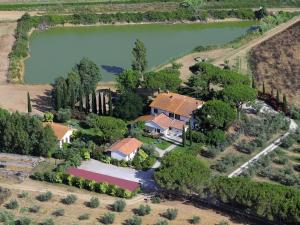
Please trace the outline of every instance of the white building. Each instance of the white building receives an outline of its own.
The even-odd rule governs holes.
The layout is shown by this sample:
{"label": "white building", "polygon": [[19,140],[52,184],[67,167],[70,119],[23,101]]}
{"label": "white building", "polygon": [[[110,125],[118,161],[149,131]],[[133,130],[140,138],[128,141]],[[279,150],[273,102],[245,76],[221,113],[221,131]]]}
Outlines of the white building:
{"label": "white building", "polygon": [[49,125],[53,130],[56,137],[57,138],[59,147],[62,148],[63,144],[66,143],[71,143],[71,137],[73,133],[75,130],[67,126],[58,123],[54,123],[53,122],[49,123],[44,123],[45,126]]}
{"label": "white building", "polygon": [[110,151],[112,159],[113,158],[119,160],[129,161],[133,159],[140,148],[143,144],[142,142],[134,138],[125,138],[113,144],[108,150],[109,151]]}

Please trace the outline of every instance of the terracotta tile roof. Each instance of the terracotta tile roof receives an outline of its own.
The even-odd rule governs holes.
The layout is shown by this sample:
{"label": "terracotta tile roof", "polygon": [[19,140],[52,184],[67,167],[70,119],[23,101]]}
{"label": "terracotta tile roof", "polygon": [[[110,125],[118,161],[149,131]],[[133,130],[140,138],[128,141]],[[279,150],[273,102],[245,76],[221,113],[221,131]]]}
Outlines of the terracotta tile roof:
{"label": "terracotta tile roof", "polygon": [[145,121],[149,121],[153,119],[154,119],[155,116],[153,115],[145,115],[141,116],[134,120],[134,122]]}
{"label": "terracotta tile roof", "polygon": [[200,107],[203,103],[202,101],[196,99],[191,97],[169,92],[170,93],[161,93],[154,99],[150,105],[150,107],[160,109],[166,111],[183,116],[187,117],[191,117],[193,111]]}
{"label": "terracotta tile roof", "polygon": [[136,182],[131,181],[110,176],[104,175],[105,174],[96,173],[85,170],[74,168],[69,168],[67,171],[67,173],[74,176],[81,177],[88,180],[93,180],[97,182],[112,184],[116,185],[124,189],[126,189],[130,191],[133,191],[140,187],[140,184]]}
{"label": "terracotta tile roof", "polygon": [[108,150],[111,151],[118,151],[126,155],[128,155],[135,151],[135,150],[143,145],[143,142],[140,141],[134,138],[125,138],[113,144]]}
{"label": "terracotta tile roof", "polygon": [[46,126],[48,125],[53,129],[54,133],[58,140],[62,140],[62,139],[67,132],[71,130],[73,130],[67,126],[57,123],[53,123],[53,122],[51,123],[45,123],[42,125]]}
{"label": "terracotta tile roof", "polygon": [[152,120],[151,121],[155,123],[162,128],[167,129],[169,129],[169,127],[174,128],[181,130],[183,130],[183,126],[185,125],[185,122],[179,120],[173,119],[172,119],[164,114],[162,112],[161,114],[157,116]]}

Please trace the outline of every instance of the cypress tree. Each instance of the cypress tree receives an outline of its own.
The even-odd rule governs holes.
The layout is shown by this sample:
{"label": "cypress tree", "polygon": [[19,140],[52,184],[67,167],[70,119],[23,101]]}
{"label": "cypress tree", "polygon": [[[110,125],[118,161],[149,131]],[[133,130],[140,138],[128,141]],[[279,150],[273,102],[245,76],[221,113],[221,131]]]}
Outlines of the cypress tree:
{"label": "cypress tree", "polygon": [[112,102],[112,98],[111,91],[109,88],[109,98],[108,102],[109,106],[109,115],[112,116],[113,115]]}
{"label": "cypress tree", "polygon": [[276,99],[276,100],[279,105],[280,101],[280,97],[279,90],[277,88]]}
{"label": "cypress tree", "polygon": [[256,84],[254,78],[252,80],[252,88],[256,89]]}
{"label": "cypress tree", "polygon": [[29,92],[27,94],[27,103],[28,113],[29,115],[32,111],[31,100]]}
{"label": "cypress tree", "polygon": [[186,137],[185,126],[183,126],[182,137],[182,144],[185,148],[186,142]]}
{"label": "cypress tree", "polygon": [[101,115],[99,116],[103,115],[102,106],[102,102],[101,91],[99,91],[98,94],[98,104],[99,108],[98,115]]}
{"label": "cypress tree", "polygon": [[264,95],[266,93],[265,88],[265,83],[263,81],[263,90],[262,91]]}
{"label": "cypress tree", "polygon": [[274,97],[274,89],[272,87],[271,92],[271,96]]}
{"label": "cypress tree", "polygon": [[86,96],[86,113],[90,113],[90,97],[88,93]]}
{"label": "cypress tree", "polygon": [[92,94],[92,112],[95,114],[97,114],[97,103],[95,90]]}
{"label": "cypress tree", "polygon": [[283,110],[286,114],[288,110],[288,105],[286,95],[283,95]]}
{"label": "cypress tree", "polygon": [[83,100],[82,91],[80,91],[79,94],[79,111],[83,111]]}
{"label": "cypress tree", "polygon": [[191,121],[189,121],[189,143],[191,147],[192,145],[192,130]]}
{"label": "cypress tree", "polygon": [[105,98],[106,94],[107,93],[103,92],[103,99],[102,104],[103,102],[103,108],[102,106],[103,110],[103,114],[104,116],[107,115],[106,104],[106,96]]}

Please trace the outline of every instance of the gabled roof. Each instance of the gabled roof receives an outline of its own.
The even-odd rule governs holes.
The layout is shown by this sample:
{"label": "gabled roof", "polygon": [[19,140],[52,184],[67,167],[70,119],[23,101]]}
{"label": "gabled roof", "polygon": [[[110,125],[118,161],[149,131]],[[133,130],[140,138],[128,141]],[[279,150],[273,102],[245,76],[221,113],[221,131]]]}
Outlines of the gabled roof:
{"label": "gabled roof", "polygon": [[202,106],[203,102],[194,98],[188,96],[182,95],[175,93],[169,92],[167,93],[161,93],[154,99],[150,105],[150,107],[159,109],[176,114],[187,117],[191,117],[192,113],[197,109]]}
{"label": "gabled roof", "polygon": [[49,122],[45,123],[44,122],[44,126],[47,126],[48,125],[53,129],[54,133],[58,140],[62,140],[65,135],[68,131],[73,130],[67,126],[57,123]]}
{"label": "gabled roof", "polygon": [[155,118],[151,120],[150,121],[156,124],[160,127],[164,129],[175,128],[179,130],[183,130],[183,126],[185,126],[185,122],[179,120],[173,119],[172,119],[164,114],[162,113],[157,116],[153,117]]}
{"label": "gabled roof", "polygon": [[125,138],[113,144],[108,150],[109,151],[117,151],[122,153],[126,155],[129,155],[144,144],[140,141],[134,138]]}

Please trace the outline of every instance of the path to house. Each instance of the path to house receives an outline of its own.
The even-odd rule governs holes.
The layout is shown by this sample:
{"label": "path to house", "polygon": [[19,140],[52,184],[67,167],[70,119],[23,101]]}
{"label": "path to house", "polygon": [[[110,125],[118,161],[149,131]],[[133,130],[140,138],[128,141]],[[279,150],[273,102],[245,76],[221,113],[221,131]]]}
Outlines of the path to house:
{"label": "path to house", "polygon": [[265,156],[276,149],[289,134],[297,129],[298,127],[294,120],[290,119],[290,122],[289,131],[287,132],[268,146],[263,150],[252,158],[230,174],[229,173],[229,178],[238,176],[248,169],[250,166],[262,157]]}
{"label": "path to house", "polygon": [[159,156],[157,160],[153,166],[152,165],[152,169],[156,169],[156,168],[160,167],[161,163],[161,158],[167,153],[171,151],[175,148],[176,148],[177,145],[173,144],[171,145],[167,148],[164,150],[161,149],[156,147],[156,149],[155,149],[159,154]]}

